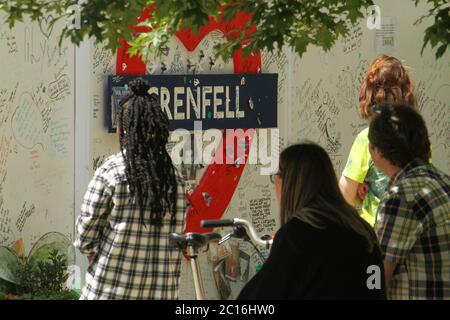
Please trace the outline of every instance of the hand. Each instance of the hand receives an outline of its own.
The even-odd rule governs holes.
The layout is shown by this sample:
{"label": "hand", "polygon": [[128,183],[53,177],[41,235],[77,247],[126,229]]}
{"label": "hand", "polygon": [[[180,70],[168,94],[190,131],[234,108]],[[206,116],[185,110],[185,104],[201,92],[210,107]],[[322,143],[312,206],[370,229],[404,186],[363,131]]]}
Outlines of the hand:
{"label": "hand", "polygon": [[367,183],[363,183],[358,185],[357,193],[359,198],[360,198],[362,202],[367,194],[368,190],[368,185]]}

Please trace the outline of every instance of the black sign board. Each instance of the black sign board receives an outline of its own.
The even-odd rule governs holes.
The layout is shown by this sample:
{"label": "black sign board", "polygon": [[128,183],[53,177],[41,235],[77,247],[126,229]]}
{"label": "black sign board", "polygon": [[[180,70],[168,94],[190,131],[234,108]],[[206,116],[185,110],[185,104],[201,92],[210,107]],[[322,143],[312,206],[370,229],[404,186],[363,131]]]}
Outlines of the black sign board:
{"label": "black sign board", "polygon": [[120,101],[129,91],[128,82],[136,78],[143,78],[150,83],[150,93],[154,93],[159,97],[161,106],[171,121],[170,130],[181,128],[189,130],[194,130],[194,121],[202,121],[202,129],[249,128],[270,128],[277,127],[277,74],[203,74],[201,75],[157,75],[135,76],[108,76],[108,126],[109,132],[115,132],[116,124],[116,116]]}

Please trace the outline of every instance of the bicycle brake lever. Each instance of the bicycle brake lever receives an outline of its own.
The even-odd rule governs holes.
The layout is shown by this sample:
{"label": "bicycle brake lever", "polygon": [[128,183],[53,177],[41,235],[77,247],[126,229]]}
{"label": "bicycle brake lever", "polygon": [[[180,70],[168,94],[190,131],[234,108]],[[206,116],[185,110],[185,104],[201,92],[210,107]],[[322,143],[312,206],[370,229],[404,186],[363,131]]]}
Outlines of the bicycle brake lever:
{"label": "bicycle brake lever", "polygon": [[234,233],[230,233],[226,235],[220,239],[218,243],[219,245],[227,241],[232,237],[234,236]]}

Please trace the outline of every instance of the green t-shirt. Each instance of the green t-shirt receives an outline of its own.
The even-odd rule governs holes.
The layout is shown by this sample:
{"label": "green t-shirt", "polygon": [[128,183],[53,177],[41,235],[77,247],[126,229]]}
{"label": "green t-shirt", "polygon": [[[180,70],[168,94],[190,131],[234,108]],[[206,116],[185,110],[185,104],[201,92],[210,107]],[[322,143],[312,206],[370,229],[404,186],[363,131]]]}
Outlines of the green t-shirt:
{"label": "green t-shirt", "polygon": [[369,151],[368,128],[367,128],[358,134],[352,146],[349,157],[342,175],[359,183],[366,183],[368,186],[368,192],[364,199],[359,213],[367,222],[373,226],[375,223],[377,208],[383,194],[387,189],[389,181],[389,178],[376,168],[370,155]]}

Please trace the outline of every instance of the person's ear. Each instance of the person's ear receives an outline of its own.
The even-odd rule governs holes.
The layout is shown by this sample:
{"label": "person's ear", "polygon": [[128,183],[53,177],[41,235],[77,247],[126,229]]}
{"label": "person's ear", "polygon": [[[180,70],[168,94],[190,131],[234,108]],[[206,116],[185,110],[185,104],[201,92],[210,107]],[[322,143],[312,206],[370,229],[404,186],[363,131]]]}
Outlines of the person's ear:
{"label": "person's ear", "polygon": [[375,151],[377,155],[381,155],[381,154],[380,150],[371,143],[369,141],[369,149],[370,153],[375,153]]}
{"label": "person's ear", "polygon": [[369,145],[369,152],[371,155],[372,159],[375,163],[377,165],[381,162],[379,161],[385,160],[385,159],[379,148],[376,147],[370,144]]}

